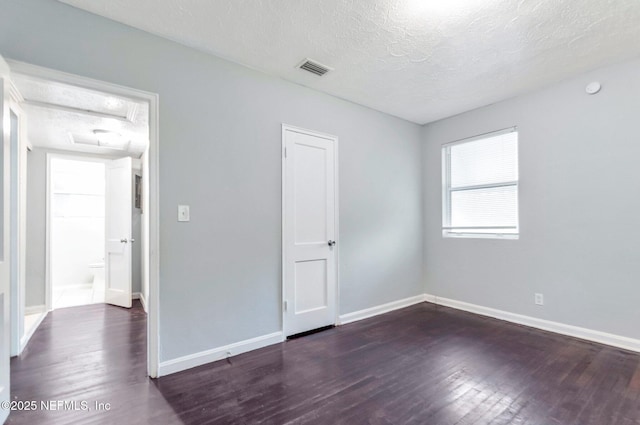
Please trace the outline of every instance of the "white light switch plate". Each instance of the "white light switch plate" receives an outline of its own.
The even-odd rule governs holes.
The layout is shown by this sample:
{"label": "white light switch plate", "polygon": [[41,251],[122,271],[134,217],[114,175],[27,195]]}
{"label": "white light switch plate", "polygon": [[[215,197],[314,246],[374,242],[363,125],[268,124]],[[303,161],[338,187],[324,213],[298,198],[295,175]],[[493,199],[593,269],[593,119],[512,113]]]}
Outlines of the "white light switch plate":
{"label": "white light switch plate", "polygon": [[178,221],[181,222],[189,222],[190,220],[190,213],[189,206],[187,205],[178,205]]}

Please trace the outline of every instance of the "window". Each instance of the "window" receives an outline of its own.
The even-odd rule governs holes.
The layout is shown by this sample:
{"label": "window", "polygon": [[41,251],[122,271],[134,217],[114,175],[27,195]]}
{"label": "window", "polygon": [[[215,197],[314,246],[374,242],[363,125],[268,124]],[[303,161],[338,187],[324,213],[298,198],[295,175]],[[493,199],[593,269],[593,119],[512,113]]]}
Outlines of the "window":
{"label": "window", "polygon": [[518,134],[516,128],[512,128],[451,143],[443,146],[443,237],[480,237],[517,239],[519,230],[518,225]]}

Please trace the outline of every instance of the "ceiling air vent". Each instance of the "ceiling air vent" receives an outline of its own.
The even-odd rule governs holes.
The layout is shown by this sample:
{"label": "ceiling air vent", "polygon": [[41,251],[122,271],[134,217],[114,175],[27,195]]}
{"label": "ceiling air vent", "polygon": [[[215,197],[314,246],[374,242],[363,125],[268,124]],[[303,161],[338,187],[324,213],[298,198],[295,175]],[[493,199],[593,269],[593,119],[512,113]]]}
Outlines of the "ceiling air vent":
{"label": "ceiling air vent", "polygon": [[299,64],[298,68],[312,73],[316,75],[322,76],[333,69],[308,58],[307,58]]}

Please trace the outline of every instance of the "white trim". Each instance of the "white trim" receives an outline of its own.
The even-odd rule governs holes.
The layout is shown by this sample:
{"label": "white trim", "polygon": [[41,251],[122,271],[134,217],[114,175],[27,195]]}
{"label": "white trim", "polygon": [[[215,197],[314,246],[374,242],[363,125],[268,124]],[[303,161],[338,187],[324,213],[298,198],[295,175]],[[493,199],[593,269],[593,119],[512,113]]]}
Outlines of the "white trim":
{"label": "white trim", "polygon": [[335,315],[334,324],[339,326],[340,322],[339,310],[340,302],[340,275],[339,271],[340,245],[339,220],[339,140],[338,136],[306,129],[282,123],[281,128],[282,157],[281,160],[281,212],[282,216],[281,243],[282,248],[281,255],[281,277],[282,281],[281,290],[281,314],[282,324],[281,328],[283,335],[286,335],[286,312],[284,307],[286,302],[285,286],[286,258],[286,202],[286,141],[285,134],[287,130],[330,140],[334,142],[334,239],[336,243],[333,248],[334,248],[336,276],[335,289]]}
{"label": "white trim", "polygon": [[636,352],[640,352],[640,340],[604,332],[537,318],[504,311],[482,306],[464,302],[425,294],[426,300],[435,304],[449,307],[518,324],[551,332],[611,346]]}
{"label": "white trim", "polygon": [[46,178],[45,187],[45,303],[47,311],[53,311],[53,303],[51,277],[51,260],[50,247],[52,242],[51,233],[51,221],[50,216],[52,212],[52,208],[50,199],[52,190],[50,181],[51,165],[51,158],[48,153],[46,156],[45,174]]}
{"label": "white trim", "polygon": [[[481,141],[506,134],[516,133],[516,147],[519,147],[518,129],[516,125],[512,127],[490,132],[443,144],[441,150],[442,192],[442,234],[443,238],[467,238],[490,239],[503,239],[518,240],[520,231],[520,218],[518,213],[518,224],[512,227],[496,226],[486,228],[486,230],[497,229],[492,232],[470,232],[467,230],[476,229],[482,229],[482,227],[452,227],[451,220],[452,210],[451,212],[452,192],[479,190],[500,187],[516,187],[517,201],[519,206],[519,180],[477,185],[470,185],[458,187],[452,187],[451,174],[451,147],[458,145]],[[516,233],[510,233],[506,231],[498,231],[501,229],[515,229]],[[516,155],[519,162],[519,149]]]}
{"label": "white trim", "polygon": [[[44,311],[40,312],[40,314],[30,329],[21,337],[20,342],[20,347],[18,355],[21,354],[33,335],[47,315],[49,311]],[[43,306],[36,306],[39,307],[45,307]]]}
{"label": "white trim", "polygon": [[288,130],[302,134],[309,135],[316,137],[323,138],[328,140],[337,141],[338,137],[330,134],[307,129],[301,127],[293,126],[288,124],[282,123],[282,130]]}
{"label": "white trim", "polygon": [[149,274],[144,279],[148,279],[146,304],[148,313],[147,319],[148,323],[147,328],[147,365],[148,375],[152,378],[159,376],[160,348],[160,332],[159,328],[160,304],[159,296],[160,288],[160,274],[159,251],[160,224],[159,215],[160,208],[159,193],[160,188],[159,173],[159,130],[159,94],[152,94],[149,103],[149,132],[150,142],[148,151],[148,170],[143,170],[143,179],[145,176],[148,183],[148,195],[149,204],[145,206],[145,213],[149,218],[149,229],[142,228],[142,232],[146,231],[148,247],[147,252],[143,252],[143,257],[148,258],[149,268]]}
{"label": "white trim", "polygon": [[281,303],[280,307],[281,311],[281,331],[284,336],[286,333],[286,309],[288,308],[286,299],[285,286],[286,262],[286,180],[286,159],[287,155],[285,133],[285,124],[283,123],[281,127],[281,144],[282,150],[281,155],[281,287]]}
{"label": "white trim", "polygon": [[145,312],[146,313],[148,313],[147,307],[147,303],[143,293],[141,292],[136,294],[139,294],[139,298],[142,305],[143,309]]}
{"label": "white trim", "polygon": [[30,315],[35,314],[42,313],[47,311],[46,306],[47,305],[36,305],[32,306],[27,306],[25,309],[25,315]]}
{"label": "white trim", "polygon": [[375,316],[421,303],[425,301],[425,294],[415,296],[391,302],[373,307],[350,313],[339,316],[339,324],[342,325],[369,318]]}
{"label": "white trim", "polygon": [[516,126],[506,128],[502,129],[488,132],[460,139],[442,144],[442,147],[452,146],[471,142],[483,139],[495,137],[505,134],[507,134],[518,131],[518,127]]}
{"label": "white trim", "polygon": [[141,295],[141,293],[139,292],[132,292],[132,300],[140,299]]}
{"label": "white trim", "polygon": [[454,238],[473,239],[496,239],[515,240],[519,240],[519,233],[510,234],[508,233],[477,233],[451,232],[443,229],[443,238],[449,238],[456,239]]}
{"label": "white trim", "polygon": [[10,227],[9,231],[11,255],[9,259],[10,267],[10,317],[11,355],[17,355],[21,353],[22,347],[21,341],[24,334],[24,326],[26,282],[25,278],[26,272],[26,227],[27,187],[26,183],[27,173],[27,117],[20,105],[20,101],[24,100],[13,83],[8,80],[10,93],[9,112],[15,114],[18,123],[17,134],[17,146],[10,140],[9,154],[10,192]]}
{"label": "white trim", "polygon": [[[67,73],[12,60],[6,60],[12,72],[18,73],[105,92],[126,97],[138,99],[149,103],[149,146],[148,150],[149,162],[149,168],[146,177],[149,184],[149,203],[144,214],[149,214],[148,251],[142,253],[149,258],[149,280],[147,305],[148,309],[147,332],[147,374],[153,378],[158,376],[160,340],[159,329],[159,281],[160,277],[159,260],[159,184],[159,95],[154,93]],[[46,303],[52,304],[49,298]]]}
{"label": "white trim", "polygon": [[433,295],[429,294],[424,294],[424,301],[427,302],[435,304],[437,304],[437,297]]}
{"label": "white trim", "polygon": [[159,366],[158,376],[164,376],[227,358],[233,356],[282,342],[283,340],[283,333],[280,331],[273,333],[241,341],[224,346],[211,349],[170,360],[161,362]]}

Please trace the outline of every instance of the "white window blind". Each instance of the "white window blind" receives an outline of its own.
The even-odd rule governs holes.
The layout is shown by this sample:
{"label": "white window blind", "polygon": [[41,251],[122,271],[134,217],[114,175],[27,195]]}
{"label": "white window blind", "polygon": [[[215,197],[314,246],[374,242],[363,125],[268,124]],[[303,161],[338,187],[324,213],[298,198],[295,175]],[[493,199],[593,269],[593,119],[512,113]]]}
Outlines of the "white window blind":
{"label": "white window blind", "polygon": [[515,238],[518,234],[518,132],[513,128],[456,142],[443,146],[444,192],[443,236],[490,236]]}

